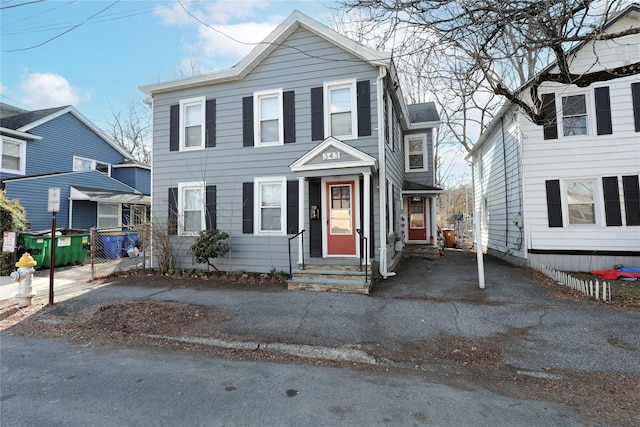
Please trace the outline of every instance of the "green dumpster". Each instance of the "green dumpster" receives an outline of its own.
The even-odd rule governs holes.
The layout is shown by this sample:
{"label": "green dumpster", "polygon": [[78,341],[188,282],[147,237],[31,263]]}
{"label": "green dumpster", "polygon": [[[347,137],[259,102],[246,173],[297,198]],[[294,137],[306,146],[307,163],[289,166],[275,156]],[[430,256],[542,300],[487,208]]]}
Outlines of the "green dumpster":
{"label": "green dumpster", "polygon": [[60,260],[63,264],[59,265],[76,264],[84,264],[86,258],[90,248],[90,233],[84,230],[66,229],[61,229],[61,236],[57,236],[56,241],[56,267],[58,258],[57,256],[59,248],[63,247],[63,255]]}
{"label": "green dumpster", "polygon": [[[67,229],[60,229],[56,231],[56,245],[54,257],[54,267],[76,264],[81,264],[85,261],[89,248],[90,234],[79,230]],[[46,230],[41,232],[21,233],[18,238],[18,243],[24,251],[30,253],[37,263],[36,268],[49,268],[51,265],[51,230]]]}

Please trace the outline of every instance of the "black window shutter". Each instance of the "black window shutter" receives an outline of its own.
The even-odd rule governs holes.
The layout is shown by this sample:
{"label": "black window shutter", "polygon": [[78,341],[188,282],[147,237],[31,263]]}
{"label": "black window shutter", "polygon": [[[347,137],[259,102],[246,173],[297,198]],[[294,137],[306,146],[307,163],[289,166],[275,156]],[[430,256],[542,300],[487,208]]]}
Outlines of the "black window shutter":
{"label": "black window shutter", "polygon": [[299,224],[298,221],[298,192],[299,184],[297,180],[287,181],[287,234],[294,234],[298,233]]}
{"label": "black window shutter", "polygon": [[215,185],[207,185],[206,188],[206,203],[205,201],[206,209],[206,229],[211,230],[217,229],[217,210],[216,206],[217,200],[217,191]]}
{"label": "black window shutter", "polygon": [[323,100],[323,87],[311,88],[311,122],[312,141],[324,140],[324,123]]}
{"label": "black window shutter", "polygon": [[254,146],[254,134],[253,111],[253,96],[247,96],[249,97],[244,97],[242,101],[243,105],[243,146],[245,147]]}
{"label": "black window shutter", "polygon": [[216,147],[216,99],[206,100],[206,126],[205,147]]}
{"label": "black window shutter", "polygon": [[178,188],[168,188],[168,228],[167,235],[177,235],[178,223],[178,211],[177,213],[178,205]]}
{"label": "black window shutter", "polygon": [[606,226],[621,226],[622,224],[620,203],[618,181],[617,175],[610,177],[602,177],[605,208]]}
{"label": "black window shutter", "polygon": [[370,97],[370,84],[369,80],[357,82],[357,99],[358,109],[357,113],[358,121],[358,136],[371,136],[371,120]]}
{"label": "black window shutter", "polygon": [[634,118],[635,128],[635,132],[640,132],[640,83],[631,83],[632,97],[632,101]]}
{"label": "black window shutter", "polygon": [[611,113],[610,100],[609,87],[603,87],[599,88],[595,88],[594,93],[596,112],[597,134],[600,135],[605,135],[612,134],[612,126]]}
{"label": "black window shutter", "polygon": [[296,139],[295,128],[295,91],[287,91],[283,93],[283,111],[284,143],[294,143]]}
{"label": "black window shutter", "polygon": [[556,114],[555,97],[554,94],[542,94],[542,111],[544,118],[544,138],[545,140],[558,138],[557,120]]}
{"label": "black window shutter", "polygon": [[254,186],[253,182],[244,182],[243,185],[243,233],[248,234],[253,234],[253,216]]}
{"label": "black window shutter", "polygon": [[636,225],[640,225],[640,196],[639,175],[622,176],[625,205],[626,219],[626,226]]}
{"label": "black window shutter", "polygon": [[170,141],[170,151],[179,151],[179,105],[172,105],[170,108],[170,133],[169,137]]}
{"label": "black window shutter", "polygon": [[547,200],[548,220],[549,227],[563,227],[560,187],[559,180],[545,180]]}

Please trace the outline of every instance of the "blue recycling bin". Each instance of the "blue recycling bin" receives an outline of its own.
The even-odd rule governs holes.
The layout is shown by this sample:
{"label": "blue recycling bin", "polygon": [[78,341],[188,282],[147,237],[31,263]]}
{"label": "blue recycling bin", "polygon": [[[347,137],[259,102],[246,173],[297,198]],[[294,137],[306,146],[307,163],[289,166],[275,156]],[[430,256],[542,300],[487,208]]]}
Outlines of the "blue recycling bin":
{"label": "blue recycling bin", "polygon": [[125,237],[125,233],[121,232],[113,232],[111,233],[105,233],[101,235],[102,242],[104,254],[106,258],[110,258],[112,259],[120,257],[121,251]]}
{"label": "blue recycling bin", "polygon": [[128,255],[128,251],[136,246],[137,242],[138,242],[139,236],[137,232],[127,232],[123,233],[125,234],[123,243],[122,248],[122,253],[123,257]]}

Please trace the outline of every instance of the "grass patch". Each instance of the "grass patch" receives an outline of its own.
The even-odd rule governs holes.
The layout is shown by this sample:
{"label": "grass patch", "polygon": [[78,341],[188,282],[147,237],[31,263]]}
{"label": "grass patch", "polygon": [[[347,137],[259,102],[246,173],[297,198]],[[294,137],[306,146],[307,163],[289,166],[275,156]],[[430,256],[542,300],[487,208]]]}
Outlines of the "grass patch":
{"label": "grass patch", "polygon": [[[605,282],[610,283],[612,303],[626,307],[635,308],[640,308],[640,279],[635,281],[621,280],[604,280]],[[592,281],[597,281],[601,284],[603,280],[601,277],[582,272],[568,272],[569,275],[576,278],[587,282]]]}

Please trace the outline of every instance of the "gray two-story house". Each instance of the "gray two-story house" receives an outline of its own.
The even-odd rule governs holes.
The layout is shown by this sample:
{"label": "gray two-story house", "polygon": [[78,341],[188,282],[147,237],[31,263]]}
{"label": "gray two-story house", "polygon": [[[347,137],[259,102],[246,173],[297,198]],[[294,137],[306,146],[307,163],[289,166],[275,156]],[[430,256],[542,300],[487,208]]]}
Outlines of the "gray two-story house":
{"label": "gray two-story house", "polygon": [[[350,266],[363,264],[383,277],[391,276],[405,244],[433,244],[436,234],[435,198],[442,191],[434,183],[433,143],[439,119],[433,103],[406,106],[391,55],[363,47],[296,10],[245,58],[230,69],[174,81],[143,86],[141,90],[153,98],[153,143],[152,218],[166,222],[168,235],[182,236],[178,264],[184,267],[194,266],[186,248],[200,230],[217,228],[230,234],[231,252],[215,262],[220,269],[260,272],[288,271],[290,259],[299,270],[310,265],[334,278]],[[298,279],[298,287],[318,288]],[[323,288],[337,290],[328,278]],[[361,292],[368,292],[369,278]]]}

